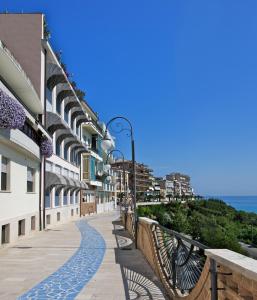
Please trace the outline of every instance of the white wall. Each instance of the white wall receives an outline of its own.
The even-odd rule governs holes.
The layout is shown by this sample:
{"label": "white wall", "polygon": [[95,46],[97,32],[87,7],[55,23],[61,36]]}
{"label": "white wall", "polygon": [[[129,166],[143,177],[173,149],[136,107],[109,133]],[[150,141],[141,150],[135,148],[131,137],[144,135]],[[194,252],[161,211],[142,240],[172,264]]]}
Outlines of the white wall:
{"label": "white wall", "polygon": [[[31,234],[39,229],[39,166],[40,168],[39,161],[33,159],[11,147],[0,142],[0,162],[2,155],[10,160],[10,189],[7,191],[0,191],[0,230],[2,225],[9,224],[10,226],[9,245],[14,243],[19,239]],[[31,193],[27,193],[27,165],[35,170],[35,192]],[[25,235],[20,237],[18,235],[18,221],[24,219],[25,219]],[[31,218],[34,215],[36,219],[35,230],[31,230]],[[0,241],[1,239],[1,229],[0,231]]]}
{"label": "white wall", "polygon": [[[80,211],[79,204],[75,204],[73,205],[69,205],[46,209],[46,220],[47,220],[47,215],[50,215],[50,224],[47,224],[47,221],[46,223],[46,228],[50,228],[55,226],[58,224],[66,223],[67,222],[73,219],[78,219],[80,216]],[[58,211],[60,214],[60,221],[57,220],[57,215]],[[71,214],[71,210],[73,210],[73,217]]]}
{"label": "white wall", "polygon": [[[0,146],[0,155],[7,157],[10,161],[10,191],[8,192],[0,191],[0,220],[8,220],[8,219],[38,211],[39,203],[39,161],[34,160],[10,147],[1,143]],[[35,192],[31,193],[27,193],[27,165],[35,170]]]}

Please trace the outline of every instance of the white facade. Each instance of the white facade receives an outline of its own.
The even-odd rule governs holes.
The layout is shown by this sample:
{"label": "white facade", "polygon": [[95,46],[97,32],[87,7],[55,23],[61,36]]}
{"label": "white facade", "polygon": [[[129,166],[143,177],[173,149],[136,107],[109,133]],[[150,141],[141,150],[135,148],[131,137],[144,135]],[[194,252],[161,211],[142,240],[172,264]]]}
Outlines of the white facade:
{"label": "white facade", "polygon": [[[40,166],[41,162],[39,145],[33,140],[28,131],[8,128],[0,128],[0,230],[0,235],[1,247],[15,243],[19,239],[32,234],[39,229],[39,201],[40,193],[39,189],[40,175]],[[31,106],[25,101],[29,93],[34,93],[33,88],[26,75],[11,55],[8,49],[6,54],[3,50],[0,45],[0,75],[6,82],[0,81],[0,91],[1,95],[7,95],[22,106],[26,116],[26,125],[27,130],[32,130],[36,133],[43,129],[35,123],[35,119],[32,115],[38,108],[31,104]],[[16,94],[17,81],[21,81],[19,88],[23,87],[23,91],[27,91],[25,85],[33,90],[23,94],[23,98],[15,98],[14,91]],[[6,68],[11,72],[12,65],[19,66],[20,72],[12,78],[9,73],[5,72]],[[5,60],[5,64],[3,64],[3,56],[6,58],[7,53],[10,60]]]}

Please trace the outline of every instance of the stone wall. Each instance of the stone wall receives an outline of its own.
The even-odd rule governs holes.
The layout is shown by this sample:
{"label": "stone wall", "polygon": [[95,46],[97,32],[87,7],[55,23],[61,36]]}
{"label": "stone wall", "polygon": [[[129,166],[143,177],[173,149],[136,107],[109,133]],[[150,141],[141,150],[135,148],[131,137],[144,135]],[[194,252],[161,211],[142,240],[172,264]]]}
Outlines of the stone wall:
{"label": "stone wall", "polygon": [[[225,249],[212,250],[210,249],[206,250],[206,254],[207,258],[201,275],[197,284],[190,294],[186,295],[179,295],[176,291],[172,290],[164,275],[159,260],[158,262],[157,250],[154,241],[151,226],[155,221],[147,218],[139,218],[138,227],[137,243],[138,247],[142,252],[158,277],[159,277],[171,299],[175,299],[176,300],[182,298],[186,300],[211,300],[211,286],[210,263],[210,259],[213,259],[217,265],[217,275],[218,299],[225,300],[257,300],[257,261],[247,257]],[[127,219],[126,226],[128,231],[132,233],[132,219],[129,213]],[[123,215],[122,219],[124,224],[125,220]]]}
{"label": "stone wall", "polygon": [[227,249],[209,249],[205,251],[208,257],[215,260],[217,264],[218,280],[217,285],[220,290],[218,292],[219,300],[231,299],[240,300],[257,300],[257,261],[245,256],[234,252]]}

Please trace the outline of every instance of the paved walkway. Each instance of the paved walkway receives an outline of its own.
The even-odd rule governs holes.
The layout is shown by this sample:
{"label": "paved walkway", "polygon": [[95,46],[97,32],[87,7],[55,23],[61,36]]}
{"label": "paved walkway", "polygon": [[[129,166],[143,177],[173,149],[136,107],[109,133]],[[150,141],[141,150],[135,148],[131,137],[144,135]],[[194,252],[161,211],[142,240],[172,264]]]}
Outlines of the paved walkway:
{"label": "paved walkway", "polygon": [[89,300],[100,299],[107,300],[138,299],[166,299],[161,286],[157,278],[139,250],[135,250],[132,242],[118,221],[118,212],[114,212],[85,218],[78,221],[59,226],[54,229],[39,233],[28,239],[21,241],[14,247],[0,250],[0,300],[22,299],[68,299]]}

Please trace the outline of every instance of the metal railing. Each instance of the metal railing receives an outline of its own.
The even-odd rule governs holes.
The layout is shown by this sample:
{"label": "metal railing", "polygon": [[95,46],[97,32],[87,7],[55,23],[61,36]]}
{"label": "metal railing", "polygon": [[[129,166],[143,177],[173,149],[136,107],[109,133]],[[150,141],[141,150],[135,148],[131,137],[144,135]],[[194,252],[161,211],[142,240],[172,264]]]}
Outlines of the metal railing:
{"label": "metal railing", "polygon": [[152,223],[151,227],[155,247],[160,265],[166,280],[171,289],[181,294],[188,294],[196,285],[201,275],[206,259],[204,252],[207,247],[202,244],[187,237],[175,231],[166,228],[158,224]]}

